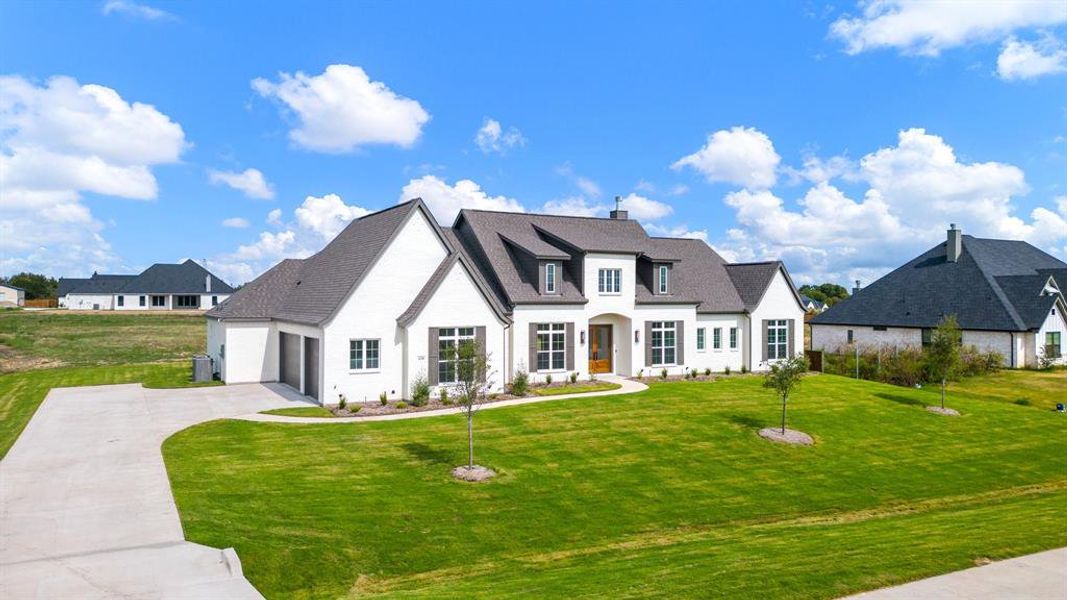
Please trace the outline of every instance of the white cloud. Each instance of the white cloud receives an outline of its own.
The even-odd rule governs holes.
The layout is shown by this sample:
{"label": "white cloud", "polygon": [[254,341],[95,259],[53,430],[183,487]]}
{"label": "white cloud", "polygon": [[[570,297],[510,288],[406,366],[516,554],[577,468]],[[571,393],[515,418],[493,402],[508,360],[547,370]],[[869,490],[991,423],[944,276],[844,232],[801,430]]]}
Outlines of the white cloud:
{"label": "white cloud", "polygon": [[773,186],[776,181],[776,171],[780,158],[768,136],[754,128],[734,127],[729,130],[720,130],[709,135],[707,143],[696,152],[680,159],[672,165],[673,169],[678,170],[688,166],[703,174],[709,182],[726,182],[754,189],[764,189]]}
{"label": "white cloud", "polygon": [[345,153],[368,144],[391,144],[408,148],[417,141],[430,116],[417,101],[396,94],[382,82],[372,81],[361,67],[335,63],[327,67],[322,74],[311,76],[299,71],[294,75],[280,72],[278,84],[259,77],[251,82],[253,89],[263,97],[276,99],[297,117],[300,124],[289,132],[290,138],[296,145],[310,150],[332,153]]}
{"label": "white cloud", "polygon": [[526,145],[526,139],[516,127],[510,127],[506,132],[498,121],[487,117],[482,126],[476,133],[475,142],[484,154],[493,153],[504,154],[513,147],[520,147]]}
{"label": "white cloud", "polygon": [[319,234],[324,240],[329,240],[336,236],[350,221],[370,213],[363,207],[346,205],[337,194],[329,194],[322,197],[307,196],[304,202],[294,212],[298,223],[301,227]]}
{"label": "white cloud", "polygon": [[1067,72],[1067,51],[1061,43],[1051,36],[1047,36],[1040,41],[1035,43],[1021,41],[1013,37],[1005,41],[997,61],[997,73],[1003,80],[1028,80],[1047,75]]}
{"label": "white cloud", "polygon": [[96,220],[80,197],[83,192],[135,199],[154,199],[158,194],[158,184],[152,172],[153,166],[178,162],[187,145],[182,127],[151,105],[124,100],[115,90],[99,85],[80,85],[71,77],[54,77],[41,86],[19,76],[0,76],[0,132],[0,230],[6,233],[0,237],[0,270],[30,269],[52,274],[70,274],[71,264],[87,270],[103,270],[120,262],[102,235],[105,225]]}
{"label": "white cloud", "polygon": [[803,166],[799,169],[787,166],[782,170],[789,175],[791,183],[798,183],[805,180],[812,183],[828,182],[834,179],[841,178],[847,181],[854,181],[858,179],[858,167],[855,162],[843,156],[835,156],[825,159],[815,156],[808,156],[803,159]]}
{"label": "white cloud", "polygon": [[249,227],[249,223],[246,219],[239,217],[233,217],[222,220],[222,226],[229,228],[245,228]]}
{"label": "white cloud", "polygon": [[683,225],[671,227],[672,226],[663,226],[655,224],[643,225],[650,235],[658,237],[666,237],[696,239],[702,240],[708,242],[708,233],[706,229],[697,230],[693,230]]}
{"label": "white cloud", "polygon": [[627,196],[623,197],[621,201],[621,209],[628,211],[629,217],[641,221],[654,221],[673,213],[673,208],[669,205],[665,203],[653,200],[635,193],[632,193]]}
{"label": "white cloud", "polygon": [[207,173],[212,184],[223,184],[242,192],[246,197],[258,199],[273,199],[275,195],[273,188],[266,180],[262,172],[257,169],[249,168],[242,172],[224,171],[209,169]]}
{"label": "white cloud", "polygon": [[608,206],[592,203],[582,196],[572,196],[566,198],[550,200],[543,205],[540,212],[549,214],[569,216],[590,217],[602,216],[607,212]]}
{"label": "white cloud", "polygon": [[727,194],[724,202],[734,210],[738,224],[716,248],[736,260],[782,258],[801,281],[823,280],[846,281],[857,278],[869,281],[940,241],[949,223],[958,223],[966,233],[979,236],[1022,239],[1053,251],[1067,238],[1067,201],[1057,205],[1057,211],[1042,207],[1032,210],[1027,221],[1014,214],[1013,199],[1029,191],[1023,172],[1013,165],[995,162],[961,162],[953,149],[940,137],[916,128],[899,132],[897,144],[868,153],[859,161],[855,179],[868,185],[861,199],[853,199],[827,181],[818,182],[796,200],[796,209],[769,190],[744,189]]}
{"label": "white cloud", "polygon": [[1021,29],[1051,26],[1067,22],[1067,4],[1060,0],[964,0],[942,1],[912,0],[874,0],[866,3],[861,17],[842,17],[831,24],[830,35],[844,42],[846,53],[853,54],[880,48],[895,48],[907,54],[938,56],[942,50],[975,42],[987,42],[1002,39],[1014,31]]}
{"label": "white cloud", "polygon": [[457,181],[451,187],[447,182],[432,175],[426,175],[420,178],[411,180],[403,187],[398,202],[403,202],[416,198],[422,198],[439,222],[444,225],[451,225],[460,210],[464,208],[505,211],[524,212],[522,205],[516,200],[503,196],[489,196],[476,182],[466,179]]}
{"label": "white cloud", "polygon": [[593,198],[599,198],[602,194],[600,186],[594,181],[585,177],[580,176],[575,179],[575,185],[585,194]]}
{"label": "white cloud", "polygon": [[174,15],[166,11],[130,0],[108,0],[102,5],[101,12],[105,15],[109,15],[113,13],[117,13],[130,17],[153,21],[164,20],[171,20],[176,18]]}
{"label": "white cloud", "polygon": [[358,206],[345,204],[337,194],[328,194],[321,197],[307,196],[301,205],[294,210],[292,219],[284,219],[282,209],[273,209],[268,213],[267,222],[278,231],[261,231],[253,242],[240,245],[234,252],[218,255],[211,260],[213,271],[228,281],[239,283],[251,280],[281,260],[287,258],[304,258],[317,252],[353,219],[368,214],[368,210]]}

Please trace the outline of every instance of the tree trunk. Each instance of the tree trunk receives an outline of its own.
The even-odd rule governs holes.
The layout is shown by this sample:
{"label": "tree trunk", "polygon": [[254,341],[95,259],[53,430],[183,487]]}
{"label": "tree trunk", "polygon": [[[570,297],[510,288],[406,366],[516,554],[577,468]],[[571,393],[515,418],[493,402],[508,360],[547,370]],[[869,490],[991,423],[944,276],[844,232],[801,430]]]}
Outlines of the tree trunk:
{"label": "tree trunk", "polygon": [[943,377],[941,384],[941,407],[944,411],[945,407],[945,402],[946,382],[946,378]]}
{"label": "tree trunk", "polygon": [[784,436],[786,432],[786,408],[787,404],[788,394],[784,394],[782,398],[782,411],[781,434]]}
{"label": "tree trunk", "polygon": [[468,467],[473,469],[473,443],[472,414],[468,408]]}

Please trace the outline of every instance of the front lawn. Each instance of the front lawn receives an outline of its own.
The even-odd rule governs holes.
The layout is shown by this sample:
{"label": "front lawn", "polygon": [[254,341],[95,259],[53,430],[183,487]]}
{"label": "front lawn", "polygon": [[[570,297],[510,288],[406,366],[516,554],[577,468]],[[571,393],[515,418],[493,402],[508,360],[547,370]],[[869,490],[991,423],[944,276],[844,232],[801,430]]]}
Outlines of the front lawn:
{"label": "front lawn", "polygon": [[535,395],[540,396],[548,396],[606,391],[615,390],[621,388],[621,384],[603,381],[597,382],[590,382],[531,388],[531,392]]}
{"label": "front lawn", "polygon": [[453,481],[448,470],[465,461],[466,433],[462,416],[373,423],[300,425],[215,421],[180,432],[164,443],[164,454],[188,539],[217,547],[236,546],[247,577],[268,597],[335,597],[382,594],[400,597],[758,597],[827,598],[971,566],[977,558],[1002,558],[1067,545],[1067,419],[1056,413],[950,393],[949,403],[964,415],[951,419],[924,411],[928,392],[822,375],[807,378],[791,403],[790,426],[814,435],[815,447],[785,447],[758,438],[757,429],[776,423],[779,406],[757,378],[728,378],[708,383],[657,383],[643,393],[544,403],[483,412],[476,416],[475,460],[497,470],[500,476],[482,485]]}
{"label": "front lawn", "polygon": [[[1043,371],[1005,369],[994,374],[982,377],[965,378],[957,382],[950,382],[949,389],[958,396],[996,400],[1037,407],[1043,410],[1054,410],[1057,402],[1067,402],[1067,368],[1060,367]],[[926,388],[937,391],[937,385]]]}

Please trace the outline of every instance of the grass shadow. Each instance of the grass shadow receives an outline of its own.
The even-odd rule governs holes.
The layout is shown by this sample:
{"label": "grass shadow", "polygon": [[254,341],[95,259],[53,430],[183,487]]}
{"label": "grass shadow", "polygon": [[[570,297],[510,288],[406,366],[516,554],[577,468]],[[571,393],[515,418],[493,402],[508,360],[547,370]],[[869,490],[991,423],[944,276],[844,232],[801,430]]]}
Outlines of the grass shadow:
{"label": "grass shadow", "polygon": [[914,406],[925,406],[925,404],[920,400],[907,396],[888,393],[876,393],[874,396],[900,404]]}
{"label": "grass shadow", "polygon": [[765,421],[758,418],[745,415],[739,415],[735,414],[728,417],[729,421],[733,424],[748,428],[757,429],[762,429],[768,425]]}
{"label": "grass shadow", "polygon": [[408,442],[401,446],[411,457],[419,461],[430,464],[451,465],[457,463],[458,459],[453,452],[435,448],[422,443],[412,442]]}

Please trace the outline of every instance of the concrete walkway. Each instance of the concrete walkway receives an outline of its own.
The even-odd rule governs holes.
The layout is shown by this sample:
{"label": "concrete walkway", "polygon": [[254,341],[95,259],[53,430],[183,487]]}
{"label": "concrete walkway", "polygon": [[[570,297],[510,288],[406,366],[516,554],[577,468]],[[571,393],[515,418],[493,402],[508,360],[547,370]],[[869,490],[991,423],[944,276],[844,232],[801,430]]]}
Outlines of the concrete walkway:
{"label": "concrete walkway", "polygon": [[913,599],[934,600],[1062,600],[1067,598],[1067,547],[1007,560],[896,586],[851,596],[844,600],[909,600]]}
{"label": "concrete walkway", "polygon": [[[433,417],[463,413],[465,409],[460,406],[440,409],[383,415],[343,417],[304,417],[255,413],[240,415],[232,418],[250,421],[280,423],[299,423],[330,424],[402,420]],[[615,375],[599,376],[599,380],[621,384],[620,388],[607,391],[527,397],[500,401],[478,405],[475,411],[574,398],[585,398],[634,393],[649,389],[645,384]]]}
{"label": "concrete walkway", "polygon": [[197,423],[260,410],[308,404],[286,386],[253,384],[176,390],[149,390],[135,384],[52,389],[0,466],[0,599],[188,598],[262,598],[242,574],[236,553],[186,542],[161,454],[161,443],[172,434]]}

